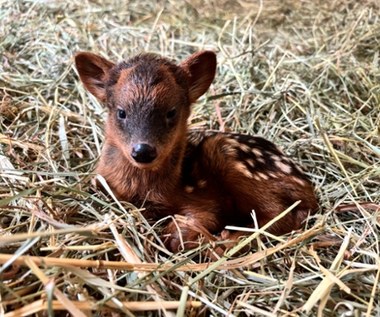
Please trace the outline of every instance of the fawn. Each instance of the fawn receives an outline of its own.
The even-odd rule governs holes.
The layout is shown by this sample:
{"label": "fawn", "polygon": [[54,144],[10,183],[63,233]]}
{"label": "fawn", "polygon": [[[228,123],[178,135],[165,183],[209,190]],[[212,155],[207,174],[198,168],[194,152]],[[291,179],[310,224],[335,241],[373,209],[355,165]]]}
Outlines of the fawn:
{"label": "fawn", "polygon": [[187,122],[192,104],[207,91],[214,78],[216,69],[216,54],[210,51],[202,51],[192,55],[178,65],[165,58],[149,53],[141,54],[120,63],[115,64],[100,56],[87,52],[79,52],[75,57],[76,68],[86,89],[108,108],[108,116],[105,126],[105,140],[96,172],[103,176],[118,198],[145,207],[145,216],[156,220],[169,215],[183,215],[187,221],[175,223],[170,221],[165,230],[169,249],[176,251],[185,244],[186,248],[193,247],[202,232],[209,232],[208,237],[222,232],[226,225],[253,226],[252,213],[254,209],[259,227],[264,225],[296,201],[301,200],[300,204],[283,218],[270,227],[269,231],[275,234],[283,234],[299,228],[309,213],[315,212],[318,206],[312,184],[299,168],[282,153],[273,143],[260,137],[246,135],[188,129]]}

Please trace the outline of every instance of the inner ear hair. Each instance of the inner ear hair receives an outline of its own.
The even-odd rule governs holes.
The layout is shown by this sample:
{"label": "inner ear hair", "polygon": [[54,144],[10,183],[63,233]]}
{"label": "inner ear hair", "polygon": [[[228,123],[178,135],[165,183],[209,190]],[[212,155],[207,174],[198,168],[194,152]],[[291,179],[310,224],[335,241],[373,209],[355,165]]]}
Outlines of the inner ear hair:
{"label": "inner ear hair", "polygon": [[207,91],[213,80],[215,76],[217,62],[215,53],[211,51],[202,51],[192,55],[182,62],[181,66],[186,72],[189,76],[189,97],[191,102],[194,102]]}
{"label": "inner ear hair", "polygon": [[103,102],[105,101],[106,97],[105,84],[108,79],[110,70],[115,64],[102,57],[96,54],[88,52],[78,52],[75,57],[75,65],[81,80],[87,90],[91,93],[98,99]]}

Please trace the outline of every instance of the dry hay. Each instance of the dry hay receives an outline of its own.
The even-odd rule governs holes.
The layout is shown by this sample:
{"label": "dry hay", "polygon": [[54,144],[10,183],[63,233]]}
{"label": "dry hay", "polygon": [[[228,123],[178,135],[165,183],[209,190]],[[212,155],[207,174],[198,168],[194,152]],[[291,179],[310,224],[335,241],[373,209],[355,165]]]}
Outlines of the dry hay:
{"label": "dry hay", "polygon": [[[73,315],[182,316],[239,316],[380,316],[380,258],[379,243],[380,195],[380,143],[379,139],[380,97],[379,49],[380,45],[380,6],[377,0],[297,1],[137,1],[4,1],[0,1],[0,208],[0,260],[2,264],[0,286],[0,314],[15,316],[68,311]],[[281,237],[270,237],[263,231],[253,232],[249,239],[258,241],[258,249],[244,255],[237,252],[247,241],[243,241],[218,261],[209,263],[202,258],[202,248],[173,255],[165,249],[159,237],[159,223],[152,227],[143,219],[140,209],[104,196],[91,186],[92,172],[101,148],[105,112],[96,100],[85,92],[74,70],[72,55],[79,50],[90,50],[116,60],[147,50],[179,60],[200,49],[212,49],[218,52],[218,75],[208,95],[194,106],[192,125],[263,135],[283,147],[287,153],[302,163],[316,185],[321,204],[321,211],[310,219],[304,230]]]}

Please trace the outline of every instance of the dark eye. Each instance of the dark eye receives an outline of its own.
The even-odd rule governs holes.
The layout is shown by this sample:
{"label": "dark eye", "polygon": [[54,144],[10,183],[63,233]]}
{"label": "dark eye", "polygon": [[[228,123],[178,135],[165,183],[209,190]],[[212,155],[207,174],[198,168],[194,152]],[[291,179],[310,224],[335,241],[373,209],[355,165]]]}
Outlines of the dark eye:
{"label": "dark eye", "polygon": [[117,117],[120,119],[124,119],[126,118],[126,114],[125,110],[121,109],[118,109],[117,112]]}
{"label": "dark eye", "polygon": [[176,115],[177,112],[175,108],[174,108],[170,110],[169,110],[166,115],[166,118],[169,119],[173,119]]}

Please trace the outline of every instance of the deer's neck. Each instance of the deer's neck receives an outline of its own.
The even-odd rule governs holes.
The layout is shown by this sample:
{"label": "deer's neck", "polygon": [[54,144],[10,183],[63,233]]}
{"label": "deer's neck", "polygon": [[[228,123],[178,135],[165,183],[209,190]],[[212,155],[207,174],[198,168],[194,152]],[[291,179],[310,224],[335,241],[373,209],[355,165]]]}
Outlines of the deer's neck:
{"label": "deer's neck", "polygon": [[105,178],[107,182],[118,198],[134,203],[138,203],[145,200],[160,203],[167,203],[169,197],[173,197],[174,193],[180,182],[181,174],[181,170],[185,147],[185,144],[180,144],[175,148],[171,154],[163,163],[161,167],[155,170],[151,170],[141,169],[131,164],[127,158],[123,154],[114,144],[106,143],[103,148],[102,155],[97,168],[97,172]]}

